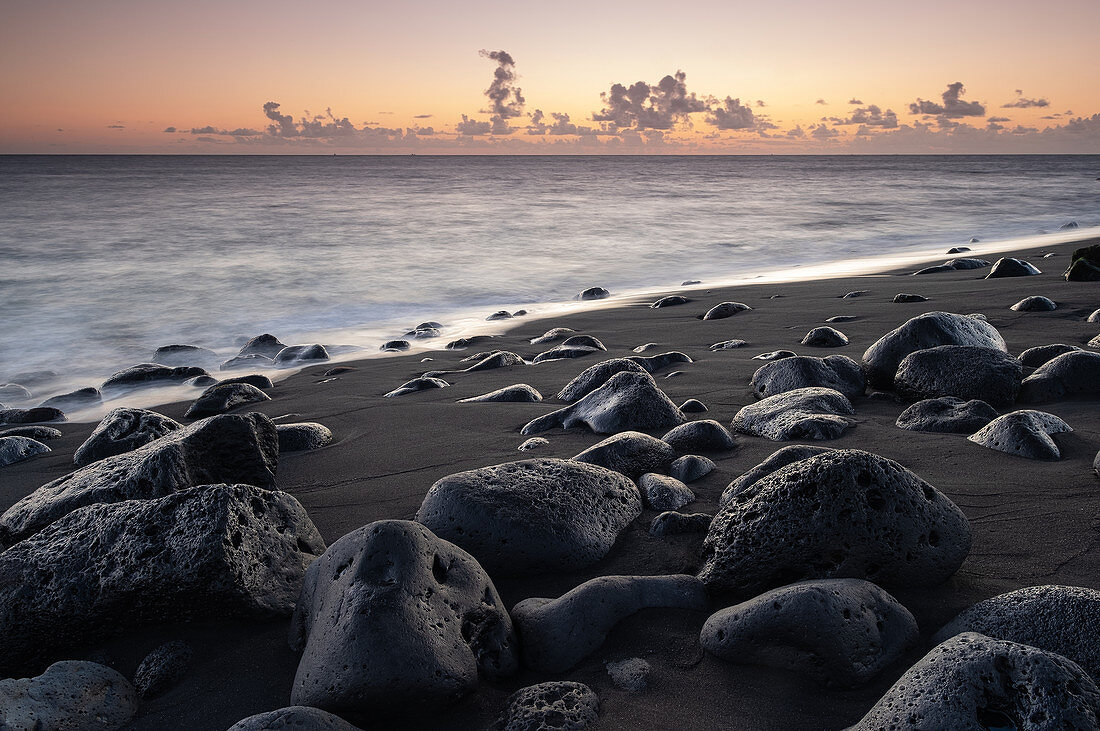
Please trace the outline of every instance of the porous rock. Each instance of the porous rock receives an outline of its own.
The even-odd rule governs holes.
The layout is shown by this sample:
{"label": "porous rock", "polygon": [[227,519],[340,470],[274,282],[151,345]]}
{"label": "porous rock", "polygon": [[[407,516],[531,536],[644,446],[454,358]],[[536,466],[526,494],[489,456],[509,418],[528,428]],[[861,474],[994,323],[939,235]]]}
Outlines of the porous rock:
{"label": "porous rock", "polygon": [[841,355],[832,355],[822,358],[807,356],[794,356],[769,362],[757,369],[752,376],[751,383],[754,394],[760,399],[804,387],[823,387],[839,391],[850,398],[863,395],[866,387],[866,381],[859,363],[849,357]]}
{"label": "porous rock", "polygon": [[1100,690],[1081,668],[1062,656],[1025,645],[989,638],[977,633],[964,633],[939,644],[906,672],[850,731],[906,731],[913,728],[977,731],[993,729],[1097,729],[1100,716]]}
{"label": "porous rock", "polygon": [[690,575],[667,575],[663,576],[603,576],[587,581],[556,599],[540,598],[525,599],[512,608],[511,613],[523,640],[522,660],[525,666],[540,672],[562,672],[571,668],[599,647],[617,622],[643,609],[657,607],[702,610],[707,606],[706,590],[701,581]]}
{"label": "porous rock", "polygon": [[1067,281],[1100,281],[1100,244],[1093,244],[1076,249],[1071,256],[1071,264],[1063,275]]}
{"label": "porous rock", "polygon": [[896,421],[896,426],[903,429],[926,432],[972,434],[984,427],[999,416],[998,412],[986,402],[976,399],[967,401],[949,396],[919,401],[911,405],[900,414]]}
{"label": "porous rock", "polygon": [[579,358],[602,352],[605,348],[598,348],[586,345],[570,345],[563,343],[548,350],[538,354],[530,360],[532,364],[536,364],[549,361]]}
{"label": "porous rock", "polygon": [[1014,311],[1025,312],[1052,311],[1057,309],[1057,304],[1052,300],[1043,296],[1029,296],[1012,305],[1010,309]]}
{"label": "porous rock", "polygon": [[624,358],[615,358],[598,363],[584,370],[569,382],[557,395],[559,399],[568,403],[572,403],[584,397],[604,384],[615,374],[624,371],[641,373],[646,371],[642,366],[633,360]]}
{"label": "porous rock", "polygon": [[626,431],[611,436],[584,450],[572,458],[575,461],[597,465],[620,473],[632,479],[636,479],[646,472],[663,471],[667,469],[675,457],[675,450],[664,441],[640,432]]}
{"label": "porous rock", "polygon": [[247,485],[217,485],[193,487],[156,499],[94,504],[78,509],[0,554],[0,628],[0,667],[7,669],[139,625],[203,619],[269,619],[292,613],[306,567],[325,550],[323,541],[302,507],[291,495]]}
{"label": "porous rock", "polygon": [[920,634],[914,616],[892,596],[874,584],[860,579],[844,578],[806,581],[771,590],[742,603],[718,611],[707,620],[699,638],[704,649],[722,659],[740,664],[763,665],[803,673],[823,686],[856,687],[870,681],[915,644]]}
{"label": "porous rock", "polygon": [[0,467],[2,467],[34,457],[52,451],[48,446],[32,438],[21,436],[0,436]]}
{"label": "porous rock", "polygon": [[538,402],[543,400],[541,394],[534,388],[527,384],[515,384],[481,395],[459,400],[460,403],[481,402]]}
{"label": "porous rock", "polygon": [[970,436],[967,440],[982,446],[1029,459],[1048,460],[1059,460],[1061,457],[1059,448],[1052,438],[1052,434],[1072,431],[1071,427],[1057,416],[1044,412],[1032,410],[1019,410],[1001,416],[993,420],[983,428]]}
{"label": "porous rock", "polygon": [[944,345],[915,351],[906,356],[899,364],[894,381],[895,389],[899,396],[911,400],[919,400],[951,396],[966,400],[979,399],[995,405],[1004,405],[1014,403],[1022,381],[1022,366],[1016,358],[999,349],[977,346]]}
{"label": "porous rock", "polygon": [[153,363],[142,363],[121,370],[111,375],[102,385],[103,390],[134,388],[148,386],[162,385],[168,383],[179,383],[197,376],[209,375],[203,368],[188,366],[170,367]]}
{"label": "porous rock", "polygon": [[849,344],[849,339],[840,331],[828,326],[821,326],[810,330],[802,339],[801,344],[812,347],[841,347]]}
{"label": "porous rock", "polygon": [[704,456],[688,454],[680,457],[673,461],[669,468],[669,474],[676,479],[686,483],[694,481],[708,474],[716,468],[715,462]]}
{"label": "porous rock", "polygon": [[162,694],[180,682],[186,673],[193,655],[191,647],[182,641],[171,641],[158,646],[142,660],[135,672],[134,684],[140,697],[149,698]]}
{"label": "porous rock", "polygon": [[1021,352],[1018,358],[1023,366],[1031,368],[1037,368],[1048,362],[1054,358],[1065,353],[1082,349],[1077,346],[1066,344],[1050,344],[1031,348]]}
{"label": "porous rock", "polygon": [[240,350],[238,356],[260,355],[273,360],[281,350],[288,347],[273,335],[266,333],[249,339]]}
{"label": "porous rock", "polygon": [[274,423],[260,413],[221,415],[199,421],[134,450],[102,459],[44,485],[19,501],[0,516],[0,540],[6,545],[25,538],[76,509],[92,504],[160,498],[183,488],[219,482],[240,482],[263,487],[273,487],[278,455],[278,445]]}
{"label": "porous rock", "polygon": [[19,436],[27,437],[39,441],[48,441],[61,438],[62,432],[55,428],[51,427],[30,425],[32,426],[21,426],[0,430],[0,437]]}
{"label": "porous rock", "polygon": [[800,460],[769,474],[731,497],[715,517],[703,545],[704,566],[698,575],[711,589],[749,596],[796,580],[826,578],[863,578],[885,587],[931,586],[943,582],[957,570],[969,552],[972,532],[964,514],[950,499],[897,462],[860,450],[834,450]]}
{"label": "porous rock", "polygon": [[488,731],[582,731],[595,725],[598,720],[599,698],[587,685],[569,681],[551,681],[523,688],[509,697],[505,710]]}
{"label": "porous rock", "polygon": [[599,466],[570,460],[543,458],[508,463],[462,472],[442,478],[429,489],[415,518],[438,535],[470,552],[490,572],[512,575],[530,572],[574,570],[597,561],[609,551],[621,531],[642,513],[641,499],[637,487],[620,473]]}
{"label": "porous rock", "polygon": [[1041,274],[1041,271],[1031,263],[1018,259],[1010,257],[1006,257],[997,260],[992,267],[985,279],[1011,277],[1028,276]]}
{"label": "porous rock", "polygon": [[706,533],[713,516],[705,513],[686,514],[672,511],[665,511],[655,517],[650,526],[649,531],[650,535],[657,536],[674,535],[692,533]]}
{"label": "porous rock", "polygon": [[271,400],[265,393],[255,386],[245,383],[218,383],[206,389],[185,413],[185,417],[195,419],[225,413],[241,406]]}
{"label": "porous rock", "polygon": [[362,731],[359,727],[353,725],[336,715],[317,708],[302,706],[291,706],[254,715],[236,722],[228,731]]}
{"label": "porous rock", "polygon": [[766,459],[741,475],[730,483],[723,492],[720,498],[720,505],[724,505],[735,495],[741,492],[764,477],[788,465],[815,455],[831,451],[834,448],[811,445],[791,445],[782,448],[773,453]]}
{"label": "porous rock", "polygon": [[1039,367],[1023,381],[1018,398],[1022,402],[1033,403],[1070,397],[1094,397],[1100,394],[1100,353],[1082,350],[1077,350],[1058,355]]}
{"label": "porous rock", "polygon": [[462,350],[471,346],[494,341],[500,336],[490,335],[479,335],[466,338],[460,338],[450,342],[445,347],[449,350]]}
{"label": "porous rock", "polygon": [[132,684],[114,669],[92,662],[69,660],[53,663],[41,675],[31,678],[11,678],[0,680],[0,727],[14,731],[113,731],[127,726],[138,710],[138,696]]}
{"label": "porous rock", "polygon": [[420,391],[448,387],[452,384],[444,380],[432,377],[422,377],[410,380],[393,390],[384,394],[384,398],[392,398]]}
{"label": "porous rock", "polygon": [[628,430],[649,430],[666,429],[684,422],[684,416],[648,373],[624,371],[614,374],[602,385],[589,393],[572,405],[534,419],[523,427],[520,434],[531,435],[556,427],[569,428],[583,424],[596,433],[607,434]]}
{"label": "porous rock", "polygon": [[808,387],[777,394],[741,408],[733,419],[732,425],[735,431],[778,441],[797,439],[821,440],[837,438],[853,423],[844,417],[855,413],[850,401],[840,392],[828,388]]}
{"label": "porous rock", "polygon": [[638,483],[645,505],[650,509],[660,511],[676,510],[685,505],[695,500],[695,495],[684,483],[677,479],[672,477],[654,473],[645,473],[639,478]]}
{"label": "porous rock", "polygon": [[726,451],[734,449],[736,445],[733,435],[717,421],[708,419],[685,422],[662,435],[661,440],[670,445],[673,449],[682,454],[691,452]]}
{"label": "porous rock", "polygon": [[112,410],[106,414],[89,437],[75,452],[73,462],[78,467],[82,467],[102,459],[134,450],[165,435],[180,430],[182,426],[174,420],[155,412],[143,409],[121,407]]}
{"label": "porous rock", "polygon": [[532,437],[521,443],[517,449],[524,452],[531,451],[538,448],[549,445],[549,440],[541,437]]}
{"label": "porous rock", "polygon": [[330,429],[320,423],[312,422],[298,422],[296,423],[280,424],[276,425],[276,429],[280,454],[285,452],[308,451],[318,449],[332,442],[333,434]]}
{"label": "porous rock", "polygon": [[724,302],[716,305],[710,309],[703,315],[701,319],[706,320],[712,320],[725,319],[744,311],[752,310],[753,308],[743,303],[737,302]]}
{"label": "porous rock", "polygon": [[303,651],[292,687],[291,702],[358,717],[378,711],[408,710],[410,704],[444,706],[475,689],[481,675],[495,680],[511,675],[518,669],[518,649],[510,618],[489,576],[473,556],[416,522],[384,519],[364,526],[340,538],[307,570],[289,633],[292,648]]}
{"label": "porous rock", "polygon": [[867,377],[868,385],[881,389],[893,388],[895,374],[900,363],[907,355],[919,350],[945,345],[962,345],[988,347],[1007,352],[1007,347],[999,332],[989,323],[974,317],[942,312],[929,312],[910,319],[894,330],[884,335],[867,349],[862,357],[862,365]]}

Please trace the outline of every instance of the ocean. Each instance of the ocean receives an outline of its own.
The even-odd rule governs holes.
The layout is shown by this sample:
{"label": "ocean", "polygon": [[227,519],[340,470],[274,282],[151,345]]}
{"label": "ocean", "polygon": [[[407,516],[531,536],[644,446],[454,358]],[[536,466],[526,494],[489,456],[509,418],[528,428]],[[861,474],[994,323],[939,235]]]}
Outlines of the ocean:
{"label": "ocean", "polygon": [[205,346],[229,358],[246,338],[269,331],[288,344],[320,342],[362,346],[367,355],[426,319],[444,323],[442,339],[417,345],[437,348],[501,309],[546,313],[587,287],[602,286],[617,294],[679,285],[684,280],[720,281],[968,243],[971,236],[986,242],[1052,232],[1071,220],[1084,227],[1100,224],[1100,156],[806,156],[576,157],[272,156],[0,156],[0,384],[25,371],[50,369],[64,376],[35,398],[99,382],[117,369],[150,359],[157,346],[179,343]]}

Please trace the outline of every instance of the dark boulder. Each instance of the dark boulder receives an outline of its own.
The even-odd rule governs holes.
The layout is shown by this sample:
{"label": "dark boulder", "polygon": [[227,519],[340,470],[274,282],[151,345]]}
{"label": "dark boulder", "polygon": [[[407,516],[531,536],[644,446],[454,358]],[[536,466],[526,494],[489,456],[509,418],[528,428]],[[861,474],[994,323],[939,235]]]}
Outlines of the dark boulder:
{"label": "dark boulder", "polygon": [[1057,309],[1057,304],[1052,300],[1043,296],[1029,296],[1011,306],[1010,309],[1014,311],[1025,312],[1053,311]]}
{"label": "dark boulder", "polygon": [[458,400],[462,403],[485,402],[539,402],[543,400],[541,394],[529,384],[515,384],[481,395]]}
{"label": "dark boulder", "polygon": [[687,422],[671,429],[660,438],[680,454],[699,452],[729,451],[736,447],[736,443],[732,434],[717,421],[707,419]]}
{"label": "dark boulder", "polygon": [[236,356],[225,361],[219,366],[219,370],[232,370],[258,368],[275,368],[275,363],[274,359],[261,354],[250,354]]}
{"label": "dark boulder", "polygon": [[134,675],[134,684],[140,697],[149,698],[160,695],[178,684],[183,678],[189,667],[193,652],[190,646],[180,641],[172,641],[159,646],[152,651],[141,661]]}
{"label": "dark boulder", "polygon": [[73,461],[76,466],[82,467],[102,459],[134,450],[147,444],[158,438],[182,428],[179,423],[158,413],[142,409],[119,407],[106,414],[89,437],[75,452]]}
{"label": "dark boulder", "polygon": [[569,382],[557,395],[560,400],[570,403],[577,401],[603,385],[615,374],[624,371],[641,373],[646,371],[641,365],[632,360],[624,358],[617,358],[603,361],[587,368]]}
{"label": "dark boulder", "polygon": [[1042,273],[1039,269],[1029,262],[1014,258],[1006,257],[998,260],[984,279],[1038,275]]}
{"label": "dark boulder", "polygon": [[999,416],[998,412],[986,402],[976,399],[967,401],[949,396],[919,401],[906,408],[896,420],[896,426],[903,429],[926,432],[972,434],[981,429]]}
{"label": "dark boulder", "polygon": [[731,423],[735,431],[778,441],[797,439],[819,440],[837,438],[852,425],[852,421],[844,417],[855,413],[850,401],[840,392],[826,388],[808,387],[785,392],[746,406],[739,410]]}
{"label": "dark boulder", "polygon": [[238,354],[239,356],[258,355],[273,359],[287,346],[276,337],[270,334],[263,334],[252,338],[241,348]]}
{"label": "dark boulder", "polygon": [[686,304],[692,301],[688,298],[680,295],[671,295],[659,299],[650,305],[651,308],[661,308],[685,304]]}
{"label": "dark boulder", "polygon": [[840,331],[828,326],[821,326],[810,330],[801,340],[801,344],[810,347],[841,347],[849,344],[849,339]]}
{"label": "dark boulder", "polygon": [[397,352],[409,350],[412,347],[409,341],[401,339],[385,341],[379,349],[384,352]]}
{"label": "dark boulder", "polygon": [[0,408],[0,424],[29,424],[67,421],[65,414],[59,409],[52,407],[35,407],[30,409],[8,408]]}
{"label": "dark boulder", "polygon": [[863,395],[866,387],[865,378],[859,363],[846,356],[832,355],[822,358],[807,356],[794,356],[773,361],[762,366],[753,373],[751,384],[754,394],[760,399],[789,391],[807,387],[823,387],[839,391],[850,398]]}
{"label": "dark boulder", "polygon": [[274,360],[276,367],[296,367],[300,365],[317,363],[329,360],[329,353],[323,345],[317,344],[305,345],[288,346],[279,351]]}
{"label": "dark boulder", "polygon": [[64,411],[73,411],[96,406],[102,403],[102,395],[98,388],[92,387],[86,387],[63,394],[51,397],[43,401],[39,406],[43,408],[55,408]]}
{"label": "dark boulder", "polygon": [[1081,350],[1075,350],[1057,356],[1042,365],[1024,380],[1018,397],[1021,402],[1033,403],[1064,398],[1079,397],[1093,398],[1100,394],[1100,353]]}
{"label": "dark boulder", "polygon": [[523,688],[509,697],[503,714],[494,722],[488,731],[582,731],[596,725],[599,713],[599,698],[589,687],[581,683],[566,681],[551,681]]}
{"label": "dark boulder", "polygon": [[833,448],[811,445],[791,445],[782,448],[773,453],[766,459],[741,475],[727,486],[720,497],[720,505],[724,505],[730,501],[732,497],[743,491],[761,479],[792,463],[820,454],[833,451]]}
{"label": "dark boulder", "polygon": [[677,479],[669,476],[653,473],[645,473],[638,479],[638,485],[643,497],[643,501],[646,507],[652,510],[661,511],[676,510],[694,501],[696,495],[684,483]]}
{"label": "dark boulder", "polygon": [[408,381],[397,388],[383,395],[386,398],[392,398],[420,391],[449,387],[451,384],[444,380],[432,377],[422,377]]}
{"label": "dark boulder", "polygon": [[521,434],[532,435],[555,427],[570,428],[583,424],[597,433],[611,434],[627,430],[646,430],[667,429],[683,422],[686,418],[655,382],[650,374],[625,371],[615,374],[602,385],[572,405],[533,420],[523,427]]}
{"label": "dark boulder", "polygon": [[928,298],[921,295],[909,293],[899,293],[893,297],[892,302],[895,303],[916,303],[928,301]]}
{"label": "dark boulder", "polygon": [[0,680],[0,726],[7,731],[113,731],[129,726],[138,709],[138,696],[132,684],[115,670],[94,662],[68,660],[54,663],[38,677]]}
{"label": "dark boulder", "polygon": [[1000,416],[969,437],[968,440],[985,447],[1028,459],[1048,460],[1052,461],[1061,459],[1060,449],[1052,438],[1052,434],[1072,431],[1071,427],[1058,417],[1045,412],[1030,410],[1019,410]]}
{"label": "dark boulder", "polygon": [[529,340],[529,344],[543,344],[553,342],[567,337],[576,332],[573,329],[565,327],[557,327],[547,331],[543,335]]}
{"label": "dark boulder", "polygon": [[27,437],[42,442],[58,439],[62,437],[62,432],[56,428],[41,426],[21,426],[0,430],[0,437],[18,436]]}
{"label": "dark boulder", "polygon": [[216,363],[220,357],[213,351],[199,346],[174,344],[158,347],[150,362],[168,366],[206,365]]}
{"label": "dark boulder", "polygon": [[0,468],[52,451],[50,447],[32,438],[21,436],[0,436]]}
{"label": "dark boulder", "polygon": [[332,442],[333,434],[328,428],[321,424],[314,422],[298,422],[300,423],[278,424],[276,428],[280,453],[300,451],[308,451],[318,449]]}
{"label": "dark boulder", "polygon": [[701,319],[706,320],[711,320],[726,319],[744,311],[752,310],[753,308],[743,303],[737,302],[723,302],[713,307],[704,314]]}
{"label": "dark boulder", "polygon": [[713,515],[702,513],[687,514],[671,511],[665,511],[656,516],[650,525],[649,534],[656,537],[694,533],[706,533]]}
{"label": "dark boulder", "polygon": [[1021,352],[1018,358],[1022,365],[1029,368],[1038,368],[1056,357],[1065,353],[1082,349],[1077,346],[1064,344],[1051,344],[1033,347]]}
{"label": "dark boulder", "polygon": [[255,386],[245,383],[218,383],[206,389],[190,407],[185,414],[186,418],[195,419],[225,413],[244,405],[252,404],[272,400],[265,393]]}
{"label": "dark boulder", "polygon": [[624,431],[601,441],[573,457],[574,461],[597,465],[620,473],[636,481],[643,473],[667,471],[676,455],[675,450],[664,441],[640,432],[632,431]]}
{"label": "dark boulder", "polygon": [[611,295],[607,289],[600,287],[591,287],[581,292],[578,296],[579,300],[586,301],[604,299]]}
{"label": "dark boulder", "polygon": [[353,725],[336,715],[317,708],[302,706],[291,706],[250,716],[237,722],[227,731],[363,731],[358,727]]}
{"label": "dark boulder", "polygon": [[1000,349],[979,346],[945,345],[914,351],[901,360],[895,375],[894,386],[899,396],[912,401],[950,396],[966,400],[979,399],[995,405],[1006,405],[1014,402],[1022,382],[1022,366],[1016,358]]}

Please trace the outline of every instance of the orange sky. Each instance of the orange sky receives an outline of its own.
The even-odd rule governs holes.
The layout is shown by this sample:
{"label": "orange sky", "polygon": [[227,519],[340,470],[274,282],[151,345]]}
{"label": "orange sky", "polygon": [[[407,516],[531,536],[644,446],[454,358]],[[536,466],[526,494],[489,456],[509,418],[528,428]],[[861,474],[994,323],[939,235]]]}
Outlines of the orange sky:
{"label": "orange sky", "polygon": [[[358,0],[346,2],[211,2],[6,0],[0,32],[0,97],[5,101],[0,152],[646,152],[1100,152],[1100,66],[1095,59],[1095,33],[1100,24],[1100,3],[1095,0],[902,2],[850,0],[778,2],[561,2],[546,5],[426,0],[407,4]],[[593,119],[612,84],[655,83],[680,69],[697,110],[671,116],[672,127],[658,137],[629,115],[614,126]],[[512,134],[457,134],[463,113],[476,122],[489,122],[487,89],[499,64],[478,54],[479,49],[508,51],[525,103],[503,122]],[[267,133],[263,104],[271,100],[298,122],[308,112],[347,117],[354,130],[341,137]],[[966,116],[909,113],[917,97],[943,105],[941,96],[953,81],[963,84]],[[603,133],[586,135],[531,134],[534,110],[569,114],[570,122]],[[752,109],[752,125],[731,131],[716,128],[713,109],[729,96]],[[842,121],[870,105],[896,113],[897,127],[826,123],[816,136],[810,132],[824,117]],[[1021,96],[1046,106],[1002,108]],[[435,134],[416,136],[407,129],[430,126]]]}

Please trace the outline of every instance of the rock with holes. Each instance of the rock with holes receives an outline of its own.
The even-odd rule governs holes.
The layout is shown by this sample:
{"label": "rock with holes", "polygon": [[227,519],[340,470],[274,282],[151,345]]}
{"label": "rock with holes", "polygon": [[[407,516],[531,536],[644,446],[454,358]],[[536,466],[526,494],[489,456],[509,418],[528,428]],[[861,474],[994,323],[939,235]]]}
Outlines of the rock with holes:
{"label": "rock with holes", "polygon": [[831,355],[823,358],[808,356],[794,356],[772,361],[758,368],[752,376],[751,383],[754,394],[760,399],[804,387],[823,387],[839,391],[850,398],[863,395],[866,387],[866,381],[859,363],[849,357],[841,355]]}
{"label": "rock with holes", "polygon": [[327,445],[333,441],[333,434],[330,429],[319,423],[313,422],[297,422],[299,423],[277,424],[276,429],[280,453],[315,450]]}
{"label": "rock with holes", "polygon": [[571,668],[599,647],[616,623],[642,609],[658,607],[685,609],[700,611],[706,608],[708,602],[705,587],[697,578],[687,575],[661,576],[602,576],[588,581],[555,599],[531,598],[521,601],[510,611],[523,639],[523,665],[540,672],[560,673]]}
{"label": "rock with holes", "polygon": [[30,424],[63,421],[68,420],[61,410],[51,407],[35,407],[30,409],[10,408],[0,408],[0,424]]}
{"label": "rock with holes", "polygon": [[102,395],[98,388],[92,387],[86,387],[66,393],[51,397],[43,401],[39,406],[46,408],[55,408],[64,411],[74,411],[93,407],[102,403]]}
{"label": "rock with holes", "polygon": [[18,436],[30,438],[41,442],[54,440],[62,437],[62,432],[56,428],[50,427],[31,425],[33,426],[21,426],[0,430],[0,437]]}
{"label": "rock with holes", "polygon": [[106,414],[89,437],[75,452],[73,461],[76,466],[82,467],[105,458],[131,451],[182,428],[178,422],[155,412],[143,409],[121,407],[112,410]]}
{"label": "rock with holes", "polygon": [[1100,635],[1096,630],[1100,625],[1100,590],[1083,587],[1046,585],[1023,588],[984,600],[964,610],[936,634],[937,643],[964,632],[976,632],[992,638],[1019,643],[1062,655],[1081,666],[1094,679],[1100,677]]}
{"label": "rock with holes", "polygon": [[1071,431],[1071,427],[1057,416],[1044,412],[1032,410],[1020,410],[1006,414],[995,419],[979,431],[971,435],[967,440],[985,447],[1028,459],[1049,460],[1061,460],[1060,450],[1051,435]]}
{"label": "rock with holes", "polygon": [[206,376],[210,375],[201,367],[186,366],[170,367],[153,363],[141,363],[119,371],[110,376],[102,385],[103,391],[116,390],[180,383],[196,376]]}
{"label": "rock with holes", "polygon": [[680,457],[672,462],[669,468],[669,473],[672,477],[685,483],[692,482],[710,473],[716,468],[716,463],[704,456],[688,454]]}
{"label": "rock with holes", "polygon": [[605,299],[611,295],[607,289],[600,287],[591,287],[581,292],[578,296],[580,300],[585,301],[601,299]]}
{"label": "rock with holes", "polygon": [[733,435],[723,426],[715,420],[703,419],[684,423],[670,430],[660,438],[679,453],[727,451],[734,449],[736,445]]}
{"label": "rock with holes", "polygon": [[515,384],[481,395],[459,400],[460,403],[486,402],[537,402],[542,401],[542,395],[532,386],[525,384]]}
{"label": "rock with holes", "polygon": [[832,327],[826,326],[821,326],[810,330],[802,339],[801,344],[812,347],[841,347],[849,344],[849,340],[846,335]]}
{"label": "rock with holes", "polygon": [[265,333],[250,339],[242,347],[239,352],[239,356],[259,355],[273,360],[277,354],[287,346],[273,335]]}
{"label": "rock with holes", "polygon": [[699,639],[704,649],[722,659],[734,663],[775,667],[807,675],[823,686],[857,687],[873,679],[915,644],[919,637],[917,622],[911,613],[892,596],[874,584],[860,579],[843,578],[806,581],[771,590],[742,603],[718,611],[707,620]]}
{"label": "rock with holes", "polygon": [[245,383],[218,383],[206,389],[190,407],[184,417],[195,419],[225,413],[241,406],[272,400],[265,393],[255,386]]}
{"label": "rock with holes", "polygon": [[613,375],[605,383],[570,406],[534,419],[523,427],[520,434],[531,435],[557,427],[568,428],[584,424],[596,433],[611,434],[627,430],[648,430],[667,429],[685,421],[684,415],[660,388],[649,374],[625,371]]}
{"label": "rock with holes", "polygon": [[831,451],[833,448],[810,445],[791,445],[780,449],[773,453],[764,461],[741,475],[727,486],[720,498],[720,504],[724,505],[734,496],[766,476],[788,465],[815,455]]}
{"label": "rock with holes", "polygon": [[0,438],[0,468],[12,464],[52,451],[48,446],[32,438],[21,436],[6,436]]}
{"label": "rock with holes", "polygon": [[391,398],[421,391],[448,387],[452,384],[444,380],[432,377],[423,377],[410,380],[393,390],[384,394],[384,398]]}
{"label": "rock with holes", "polygon": [[752,310],[753,308],[743,303],[737,302],[723,302],[713,307],[702,316],[702,320],[711,320],[726,319],[744,311]]}
{"label": "rock with holes", "polygon": [[693,361],[690,357],[683,353],[678,351],[672,351],[652,356],[628,356],[627,359],[639,364],[643,369],[652,374],[669,366],[678,363],[692,363]]}
{"label": "rock with holes", "polygon": [[581,683],[566,681],[552,681],[526,687],[510,696],[503,714],[489,727],[489,731],[582,731],[596,725],[599,713],[599,698],[589,687]]}
{"label": "rock with holes", "polygon": [[291,647],[302,651],[291,694],[292,704],[317,707],[354,718],[421,705],[445,706],[475,689],[481,676],[496,680],[512,675],[518,668],[518,647],[509,616],[489,576],[472,555],[434,534],[422,524],[398,519],[373,522],[339,539],[307,571],[290,630]]}
{"label": "rock with holes", "polygon": [[278,445],[275,426],[265,415],[252,413],[211,417],[169,434],[135,450],[100,460],[44,485],[13,505],[0,518],[0,539],[6,545],[23,539],[78,508],[92,504],[160,498],[183,488],[217,482],[241,482],[262,487],[273,487],[278,457]]}
{"label": "rock with holes", "polygon": [[751,596],[768,589],[802,579],[835,578],[864,578],[886,587],[928,586],[942,583],[954,573],[968,554],[971,542],[970,526],[964,514],[950,499],[897,462],[860,450],[831,450],[787,465],[732,495],[713,520],[703,547],[704,565],[699,576],[713,590]]}
{"label": "rock with holes", "polygon": [[667,511],[676,510],[695,500],[695,496],[691,489],[678,479],[672,477],[654,473],[645,473],[639,478],[638,483],[645,505],[650,509],[660,511]]}
{"label": "rock with holes", "polygon": [[586,449],[572,458],[574,461],[597,465],[620,473],[632,479],[638,479],[643,473],[667,470],[675,457],[675,450],[664,441],[640,432],[626,431],[605,439]]}
{"label": "rock with holes", "polygon": [[732,424],[735,431],[778,441],[797,439],[821,440],[838,438],[853,423],[845,417],[855,413],[850,401],[840,392],[827,388],[807,387],[775,395],[744,407],[735,415]]}
{"label": "rock with holes", "polygon": [[636,485],[623,475],[603,467],[570,460],[544,458],[507,463],[453,474],[436,482],[427,493],[417,513],[417,519],[441,537],[469,551],[489,572],[513,575],[531,572],[573,570],[596,562],[608,552],[622,530],[642,513],[641,497]]}
{"label": "rock with holes", "polygon": [[304,706],[292,706],[254,715],[238,721],[227,731],[362,731],[359,727],[353,725],[336,715],[320,709]]}
{"label": "rock with holes", "polygon": [[903,429],[926,432],[973,434],[984,427],[999,416],[998,412],[986,402],[975,399],[967,401],[950,396],[919,401],[911,405],[900,414],[896,421],[896,426]]}
{"label": "rock with holes", "polygon": [[553,342],[567,337],[576,332],[573,329],[565,327],[559,327],[546,331],[543,335],[529,340],[530,344],[543,344]]}
{"label": "rock with holes", "polygon": [[157,499],[94,504],[78,509],[0,554],[0,574],[6,578],[0,589],[0,666],[5,671],[24,663],[52,658],[71,647],[137,626],[201,619],[269,619],[292,613],[306,567],[325,550],[323,541],[301,505],[291,495],[250,486],[220,484],[188,488]]}
{"label": "rock with holes", "polygon": [[570,381],[557,395],[559,399],[568,403],[572,403],[582,398],[606,383],[615,373],[626,372],[642,373],[647,371],[642,366],[633,360],[624,358],[617,358],[600,362],[586,369]]}
{"label": "rock with holes", "polygon": [[939,644],[906,672],[859,722],[851,727],[852,731],[904,731],[915,728],[978,731],[997,729],[1094,729],[1100,727],[1100,689],[1079,666],[1062,656],[1024,645],[992,638],[976,633],[963,633]]}
{"label": "rock with holes", "polygon": [[1029,368],[1038,368],[1056,357],[1065,353],[1081,350],[1078,346],[1063,344],[1048,344],[1050,345],[1037,346],[1021,352],[1018,358],[1022,365]]}
{"label": "rock with holes", "polygon": [[927,297],[921,295],[910,293],[899,293],[893,297],[892,302],[895,303],[916,303],[929,301]]}
{"label": "rock with holes", "polygon": [[134,683],[140,697],[151,698],[162,694],[176,685],[181,681],[189,668],[193,653],[190,646],[180,641],[172,641],[157,647],[142,660],[135,672]]}
{"label": "rock with holes", "polygon": [[1100,323],[1100,308],[1096,309],[1088,317],[1086,321],[1090,323]]}
{"label": "rock with holes", "polygon": [[881,389],[893,388],[895,375],[901,361],[908,355],[919,350],[945,345],[961,345],[994,348],[1007,353],[1007,347],[999,332],[985,320],[974,317],[942,312],[930,312],[915,317],[883,336],[867,349],[862,357],[862,365],[867,377],[868,385]]}
{"label": "rock with holes", "polygon": [[994,405],[1006,405],[1014,402],[1022,382],[1022,366],[1016,358],[999,349],[976,346],[945,345],[915,351],[906,356],[899,364],[894,381],[895,391],[903,398],[914,401],[949,396],[965,400],[978,399]]}
{"label": "rock with holes", "polygon": [[693,533],[706,533],[713,516],[709,514],[701,513],[687,514],[671,511],[661,513],[655,517],[650,526],[649,531],[650,535],[657,536],[673,535]]}
{"label": "rock with holes", "polygon": [[1023,312],[1029,312],[1052,311],[1057,309],[1057,304],[1052,300],[1043,296],[1029,296],[1012,305],[1010,309],[1014,311]]}
{"label": "rock with holes", "polygon": [[69,660],[53,663],[41,675],[31,678],[11,678],[0,680],[0,727],[14,731],[113,731],[127,726],[138,710],[138,696],[132,684],[114,669],[92,662]]}
{"label": "rock with holes", "polygon": [[326,348],[319,344],[288,346],[279,351],[274,358],[274,366],[283,368],[296,367],[317,363],[329,360],[330,356]]}
{"label": "rock with holes", "polygon": [[1095,397],[1100,394],[1100,353],[1082,350],[1077,350],[1060,354],[1039,367],[1023,381],[1018,397],[1021,402],[1033,403],[1072,397]]}
{"label": "rock with holes", "polygon": [[688,298],[680,295],[671,295],[659,299],[650,305],[651,308],[661,308],[686,304],[692,301]]}
{"label": "rock with holes", "polygon": [[1006,257],[997,260],[992,267],[985,279],[1037,275],[1042,273],[1039,269],[1029,262],[1010,257]]}

